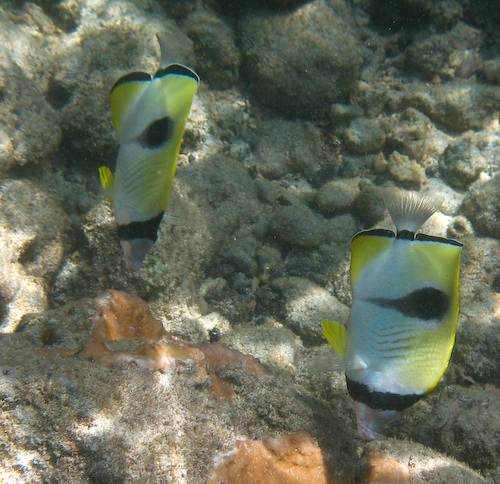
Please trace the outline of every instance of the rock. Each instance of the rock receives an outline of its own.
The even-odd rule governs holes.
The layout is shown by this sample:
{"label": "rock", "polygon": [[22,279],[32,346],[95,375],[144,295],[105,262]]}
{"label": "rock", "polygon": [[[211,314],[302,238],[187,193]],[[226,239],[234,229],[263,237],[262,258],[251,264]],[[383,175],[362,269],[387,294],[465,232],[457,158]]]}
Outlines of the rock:
{"label": "rock", "polygon": [[358,118],[352,121],[347,129],[343,130],[343,134],[346,145],[349,149],[357,153],[362,154],[379,151],[383,147],[386,138],[385,133],[379,120],[377,119]]}
{"label": "rock", "polygon": [[315,0],[288,12],[269,15],[253,13],[241,21],[242,39],[242,50],[244,54],[244,68],[249,78],[251,89],[261,104],[272,107],[287,116],[304,118],[320,113],[326,113],[332,103],[345,101],[359,76],[361,66],[365,56],[365,49],[357,37],[357,32],[353,24],[352,13],[346,2],[339,0],[331,5],[323,0]]}
{"label": "rock", "polygon": [[381,220],[382,220],[385,214],[385,205],[377,187],[367,180],[363,179],[359,182],[360,196],[358,197],[354,206],[354,214],[362,220],[369,227],[374,225]]}
{"label": "rock", "polygon": [[298,334],[308,343],[315,342],[315,343],[324,342],[324,339],[321,328],[321,320],[326,319],[338,321],[342,323],[346,322],[348,318],[349,309],[325,289],[317,285],[306,279],[295,277],[281,278],[273,282],[273,286],[282,293],[285,316],[285,324]]}
{"label": "rock", "polygon": [[[329,252],[330,255],[335,255],[342,254],[343,252],[340,247],[344,246],[348,247],[351,239],[354,234],[360,230],[360,225],[358,220],[351,214],[342,214],[329,218],[326,222],[327,235],[325,239],[325,244],[320,245],[320,254],[324,255],[325,252]],[[332,244],[329,249],[328,244]],[[325,263],[321,262],[322,266]]]}
{"label": "rock", "polygon": [[385,89],[385,95],[392,112],[412,107],[424,113],[435,123],[450,131],[461,132],[470,129],[480,129],[484,127],[485,119],[489,119],[500,106],[500,86],[495,86],[479,84],[471,80],[457,80],[445,83],[431,84],[424,87],[419,83],[411,82],[404,89],[400,88],[391,95]]}
{"label": "rock", "polygon": [[232,30],[219,18],[212,11],[201,11],[197,10],[188,15],[184,21],[184,28],[186,32],[193,41],[194,50],[197,56],[197,72],[204,81],[217,88],[227,88],[232,86],[237,79],[240,60],[239,52],[234,42]]}
{"label": "rock", "polygon": [[[51,347],[51,341],[33,344],[22,334],[0,335],[0,365],[4,373],[0,380],[2,457],[0,465],[2,476],[23,484],[49,480],[87,484],[91,482],[136,482],[142,479],[152,483],[175,482],[205,483],[217,456],[231,450],[242,435],[277,435],[305,431],[310,437],[307,442],[324,441],[319,454],[330,455],[342,484],[352,482],[353,466],[356,459],[352,439],[345,430],[345,424],[305,390],[264,371],[260,376],[250,374],[262,370],[262,365],[236,351],[217,345],[195,345],[186,343],[158,341],[147,343],[129,340],[101,343],[96,341],[77,357],[74,351]],[[59,308],[54,320],[66,318],[67,328],[76,328],[83,313]],[[307,451],[311,446],[302,446],[306,468],[317,453]],[[252,341],[258,342],[258,327]],[[294,342],[287,336],[283,342]]]}
{"label": "rock", "polygon": [[428,196],[432,197],[439,193],[442,199],[439,212],[448,216],[455,216],[459,211],[464,197],[464,193],[456,191],[439,178],[429,178],[426,184],[422,189],[422,194]]}
{"label": "rock", "polygon": [[47,284],[59,269],[69,245],[69,220],[59,201],[49,189],[43,188],[28,180],[18,179],[9,179],[0,184],[0,251],[2,261],[0,265],[0,290],[2,297],[2,331],[13,331],[24,314],[44,311],[48,306]]}
{"label": "rock", "polygon": [[236,328],[230,333],[223,336],[220,341],[223,345],[246,354],[251,354],[264,364],[272,369],[289,371],[294,372],[296,359],[298,354],[302,348],[302,344],[300,338],[288,328],[284,327],[276,322],[270,321],[261,325],[257,328],[249,326],[240,326]]}
{"label": "rock", "polygon": [[478,235],[496,238],[500,238],[500,221],[498,215],[500,212],[500,199],[498,195],[500,188],[500,173],[487,181],[478,180],[471,186],[464,199],[461,211],[471,222]]}
{"label": "rock", "polygon": [[273,212],[269,220],[268,235],[277,238],[281,241],[292,245],[307,248],[314,248],[321,244],[325,236],[325,230],[322,219],[304,205],[300,205],[296,204],[277,207]]}
{"label": "rock", "polygon": [[365,445],[361,462],[361,484],[404,484],[410,482],[414,484],[442,484],[466,482],[472,484],[486,484],[488,480],[461,463],[454,459],[422,445],[408,440],[382,439],[377,439]]}
{"label": "rock", "polygon": [[481,73],[487,81],[493,84],[500,84],[500,61],[499,57],[494,59],[491,59],[484,62],[480,67],[480,71]]}
{"label": "rock", "polygon": [[257,250],[256,255],[258,266],[258,272],[259,280],[265,283],[280,274],[282,265],[281,254],[278,250],[272,247],[264,245]]}
{"label": "rock", "polygon": [[315,204],[320,212],[326,216],[340,214],[349,210],[355,203],[360,193],[359,186],[359,178],[353,178],[355,179],[333,180],[323,185],[317,192],[315,198]]}
{"label": "rock", "polygon": [[[61,128],[58,116],[50,101],[48,82],[50,75],[47,66],[55,61],[53,54],[44,39],[46,38],[54,39],[55,29],[44,30],[43,23],[52,23],[39,7],[34,4],[27,4],[25,11],[25,21],[32,23],[31,30],[23,27],[23,22],[14,23],[7,10],[0,12],[0,166],[0,176],[3,177],[8,170],[30,164],[38,164],[53,157],[61,141]],[[13,38],[19,42],[17,47],[13,48]],[[37,16],[40,20],[37,25],[32,16]],[[31,55],[35,51],[39,55]]]}
{"label": "rock", "polygon": [[486,171],[494,171],[498,166],[498,161],[500,157],[500,130],[498,121],[493,120],[486,128],[478,131],[468,131],[454,140],[470,144],[478,149],[482,157],[484,157],[487,166]]}
{"label": "rock", "polygon": [[481,154],[477,147],[458,138],[449,144],[440,158],[439,167],[443,177],[452,187],[464,190],[472,183],[479,178],[481,172],[487,169],[487,161]]}
{"label": "rock", "polygon": [[292,172],[296,172],[307,175],[311,175],[311,173],[319,163],[321,156],[321,149],[322,143],[319,130],[310,123],[299,121],[289,121],[281,119],[277,119],[269,121],[264,121],[259,126],[259,135],[255,153],[258,171],[268,179],[278,179]]}
{"label": "rock", "polygon": [[469,236],[473,234],[473,229],[471,224],[469,220],[464,217],[459,215],[452,220],[448,228],[446,236],[453,239],[458,240],[462,239],[466,236]]}
{"label": "rock", "polygon": [[414,40],[412,44],[406,49],[406,53],[408,65],[424,75],[428,79],[432,79],[435,75],[443,78],[468,77],[479,67],[479,56],[477,51],[480,43],[480,31],[462,22],[458,22],[453,28],[446,32],[442,33],[431,34],[424,32]]}
{"label": "rock", "polygon": [[407,156],[401,154],[394,150],[389,156],[389,162],[388,169],[390,174],[398,183],[407,188],[419,189],[426,181],[425,169],[414,160],[411,159]]}
{"label": "rock", "polygon": [[208,300],[219,299],[227,286],[227,281],[221,277],[216,278],[209,278],[204,281],[200,286],[199,290],[200,296]]}
{"label": "rock", "polygon": [[340,125],[345,124],[349,122],[353,119],[361,116],[362,112],[359,106],[339,103],[335,103],[331,105],[329,116],[330,121],[335,125]]}
{"label": "rock", "polygon": [[465,234],[459,240],[464,243],[464,254],[462,259],[460,291],[462,314],[452,361],[459,368],[454,378],[450,379],[452,383],[463,385],[470,385],[471,381],[483,384],[492,384],[500,388],[500,359],[497,354],[500,346],[500,335],[497,329],[497,321],[499,317],[500,287],[500,249],[498,240]]}
{"label": "rock", "polygon": [[[454,26],[464,15],[464,6],[460,1],[452,0],[442,3],[437,4],[431,0],[420,0],[416,2],[413,0],[402,0],[396,4],[392,5],[380,4],[375,1],[368,2],[367,8],[369,13],[372,17],[373,24],[388,32],[398,32],[402,29],[417,25],[420,26],[430,24],[438,31],[442,31]],[[472,23],[476,25],[480,18],[474,17],[475,22]]]}
{"label": "rock", "polygon": [[[446,449],[446,453],[476,469],[485,472],[498,471],[500,459],[500,443],[497,437],[500,430],[500,421],[497,410],[500,404],[500,392],[495,388],[476,385],[469,387],[452,385],[430,396],[427,405],[420,405],[420,412],[410,411],[402,416],[398,426],[390,433],[400,436],[410,437],[418,442],[424,443],[442,452]],[[434,431],[439,425],[439,432]]]}
{"label": "rock", "polygon": [[260,244],[258,240],[249,232],[248,228],[242,228],[234,234],[234,242],[221,253],[221,259],[222,263],[230,264],[235,272],[239,272],[244,273],[247,277],[252,277],[256,275],[258,270],[258,265],[255,257],[255,253]]}
{"label": "rock", "polygon": [[435,164],[437,169],[437,162],[439,157],[443,152],[452,138],[437,128],[431,119],[419,111],[411,107],[406,109],[401,113],[393,114],[383,120],[386,125],[386,144],[394,148],[399,152],[408,156],[413,159],[418,160],[428,169]]}
{"label": "rock", "polygon": [[[199,91],[194,101],[187,123],[187,130],[190,126],[195,129],[194,135],[197,139],[193,145],[185,148],[190,157],[203,158],[207,156],[227,149],[224,143],[241,146],[232,149],[240,156],[239,150],[244,152],[246,144],[255,144],[253,129],[250,130],[251,119],[249,113],[250,106],[247,98],[235,88],[232,89]],[[197,110],[196,99],[200,99],[202,105]],[[184,134],[183,145],[186,146],[186,136],[188,132]],[[203,140],[203,143],[196,142]]]}

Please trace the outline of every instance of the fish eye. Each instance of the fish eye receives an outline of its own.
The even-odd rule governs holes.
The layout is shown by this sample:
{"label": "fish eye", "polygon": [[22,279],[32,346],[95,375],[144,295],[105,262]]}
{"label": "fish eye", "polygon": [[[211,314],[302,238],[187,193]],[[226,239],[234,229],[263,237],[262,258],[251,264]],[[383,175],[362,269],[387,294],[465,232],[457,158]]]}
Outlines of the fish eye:
{"label": "fish eye", "polygon": [[156,148],[166,143],[172,137],[174,123],[170,117],[166,116],[150,123],[138,138],[139,143],[147,148]]}

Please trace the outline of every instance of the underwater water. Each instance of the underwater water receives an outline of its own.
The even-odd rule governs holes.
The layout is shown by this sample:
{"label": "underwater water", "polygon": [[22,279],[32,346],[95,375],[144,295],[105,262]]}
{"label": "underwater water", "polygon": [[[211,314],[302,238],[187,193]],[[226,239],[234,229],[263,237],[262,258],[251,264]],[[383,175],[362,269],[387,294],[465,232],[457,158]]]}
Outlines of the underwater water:
{"label": "underwater water", "polygon": [[[214,0],[69,0],[34,2],[5,0],[0,9],[0,483],[329,483],[500,483],[500,349],[500,6],[496,1],[252,0],[225,2]],[[434,204],[435,213],[424,218],[420,204],[415,209],[424,225],[409,229],[431,236],[431,240],[390,236],[384,230],[408,229],[408,209],[400,219],[386,209],[382,194],[392,191]],[[360,420],[396,408],[394,418],[375,434],[359,428]],[[382,346],[399,362],[384,367],[374,355]],[[402,340],[410,334],[418,340],[418,351]],[[387,342],[386,335],[405,330],[405,335]],[[406,248],[386,250],[389,242]]]}

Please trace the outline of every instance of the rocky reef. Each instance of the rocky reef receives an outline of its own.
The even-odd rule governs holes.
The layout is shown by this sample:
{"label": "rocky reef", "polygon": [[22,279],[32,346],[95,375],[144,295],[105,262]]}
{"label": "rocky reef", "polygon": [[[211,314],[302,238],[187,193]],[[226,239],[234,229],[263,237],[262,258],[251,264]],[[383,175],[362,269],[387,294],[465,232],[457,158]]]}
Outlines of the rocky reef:
{"label": "rocky reef", "polygon": [[[500,107],[499,6],[493,1],[470,2],[465,0],[377,2],[373,0],[300,0],[221,2],[214,0],[71,0],[32,2],[6,0],[0,10],[0,482],[146,483],[372,483],[500,483],[500,197]],[[321,334],[320,320],[347,321],[351,299],[349,283],[350,238],[360,229],[392,226],[375,191],[381,185],[443,194],[442,211],[427,222],[423,231],[463,241],[459,329],[449,369],[434,392],[401,415],[382,438],[368,444],[357,437],[355,418],[339,361]],[[159,62],[158,32],[165,36],[171,58],[194,68],[203,79],[187,122],[170,201],[155,244],[140,270],[132,274],[124,264],[111,207],[99,187],[98,166],[113,164],[117,150],[108,102],[110,86],[122,75],[133,70],[155,71]]]}

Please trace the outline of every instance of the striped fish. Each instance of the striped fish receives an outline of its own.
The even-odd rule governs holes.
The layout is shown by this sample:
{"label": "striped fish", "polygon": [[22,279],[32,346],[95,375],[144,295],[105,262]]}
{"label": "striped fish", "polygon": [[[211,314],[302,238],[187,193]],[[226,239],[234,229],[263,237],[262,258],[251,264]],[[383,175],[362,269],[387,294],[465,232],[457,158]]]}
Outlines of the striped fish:
{"label": "striped fish", "polygon": [[326,320],[322,322],[323,333],[335,350],[343,356],[348,390],[355,403],[359,436],[366,439],[376,438],[386,424],[401,411],[412,405],[435,387],[445,372],[454,345],[459,313],[459,278],[462,244],[457,241],[416,232],[420,227],[438,208],[436,203],[413,192],[386,190],[384,200],[397,230],[375,229],[360,232],[353,237],[351,244],[351,261],[350,274],[353,300],[347,330],[338,323]]}
{"label": "striped fish", "polygon": [[181,64],[174,63],[166,64],[162,56],[160,68],[153,76],[143,72],[132,72],[118,79],[110,91],[110,102],[113,122],[119,142],[119,150],[114,177],[109,168],[104,166],[99,168],[100,179],[106,195],[111,200],[118,227],[118,232],[127,267],[132,270],[139,269],[146,254],[157,238],[157,231],[168,203],[183,133],[194,95],[198,90],[199,78],[193,70]]}

